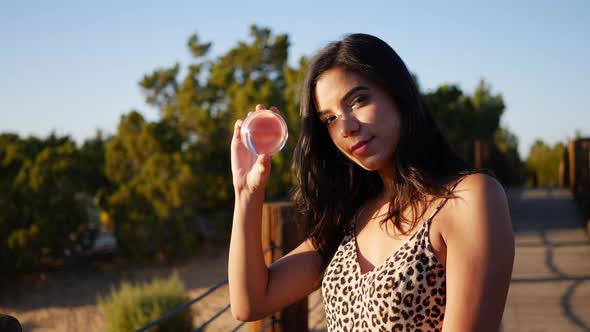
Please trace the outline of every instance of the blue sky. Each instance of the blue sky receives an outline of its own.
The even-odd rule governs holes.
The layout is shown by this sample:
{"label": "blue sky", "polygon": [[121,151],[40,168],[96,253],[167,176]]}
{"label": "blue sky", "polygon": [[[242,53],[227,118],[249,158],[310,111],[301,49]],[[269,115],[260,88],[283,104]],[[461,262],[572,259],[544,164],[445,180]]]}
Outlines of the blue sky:
{"label": "blue sky", "polygon": [[93,135],[98,127],[108,134],[114,133],[121,115],[133,109],[139,110],[149,119],[157,119],[158,111],[145,104],[137,83],[143,75],[159,67],[180,63],[186,65],[190,60],[185,44],[189,36],[196,32],[202,40],[213,42],[213,55],[222,54],[241,40],[247,39],[249,25],[254,24],[269,27],[275,33],[288,33],[291,43],[290,58],[293,63],[302,55],[310,55],[330,41],[352,32],[371,33],[387,41],[400,54],[412,72],[417,74],[423,89],[430,90],[442,84],[457,84],[469,94],[482,77],[491,85],[494,93],[501,93],[507,106],[501,122],[519,137],[519,150],[524,158],[533,140],[540,138],[551,144],[565,141],[578,131],[590,136],[590,112],[587,99],[590,79],[590,1],[522,1],[517,3],[498,1],[475,4],[471,1],[447,3],[426,1],[408,6],[404,2],[384,1],[247,1],[127,1],[123,3],[105,1],[86,4],[76,1],[0,3],[0,132],[14,132],[24,135],[71,134],[78,142]]}

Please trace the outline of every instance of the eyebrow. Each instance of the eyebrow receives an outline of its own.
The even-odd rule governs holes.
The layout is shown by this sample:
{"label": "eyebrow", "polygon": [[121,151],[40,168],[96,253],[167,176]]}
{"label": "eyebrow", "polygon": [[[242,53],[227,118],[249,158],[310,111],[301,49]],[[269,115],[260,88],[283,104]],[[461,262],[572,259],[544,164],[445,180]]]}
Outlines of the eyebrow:
{"label": "eyebrow", "polygon": [[[357,86],[349,90],[341,99],[341,103],[350,98],[350,96],[359,91],[369,90],[370,89],[366,86],[360,85],[362,86]],[[328,112],[327,110],[323,110],[318,112],[318,116],[320,117],[324,114]]]}

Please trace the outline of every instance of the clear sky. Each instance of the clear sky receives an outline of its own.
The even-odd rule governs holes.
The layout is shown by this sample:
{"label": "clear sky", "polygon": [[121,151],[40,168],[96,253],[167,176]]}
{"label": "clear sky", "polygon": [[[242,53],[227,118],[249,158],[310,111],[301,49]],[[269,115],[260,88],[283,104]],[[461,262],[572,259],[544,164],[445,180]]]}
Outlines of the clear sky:
{"label": "clear sky", "polygon": [[268,27],[275,33],[288,33],[291,42],[290,59],[293,63],[302,55],[310,55],[330,41],[352,32],[371,33],[385,40],[395,49],[418,78],[423,89],[430,90],[446,83],[458,84],[466,93],[471,93],[481,78],[491,84],[493,93],[501,93],[507,106],[501,122],[519,137],[519,150],[524,158],[536,137],[553,144],[574,136],[576,129],[585,135],[590,135],[590,111],[588,104],[590,85],[590,1],[530,1],[456,2],[424,1],[408,6],[406,1],[236,1],[218,0],[213,1],[42,1],[0,2],[0,132],[14,132],[24,135],[44,136],[55,130],[59,135],[70,134],[79,142],[93,135],[98,127],[108,134],[113,134],[121,115],[135,108],[150,119],[157,119],[158,111],[146,105],[138,83],[142,75],[160,67],[180,63],[185,66],[190,60],[186,45],[189,36],[196,32],[202,40],[213,42],[213,55],[221,54],[248,37],[249,25],[254,24]]}

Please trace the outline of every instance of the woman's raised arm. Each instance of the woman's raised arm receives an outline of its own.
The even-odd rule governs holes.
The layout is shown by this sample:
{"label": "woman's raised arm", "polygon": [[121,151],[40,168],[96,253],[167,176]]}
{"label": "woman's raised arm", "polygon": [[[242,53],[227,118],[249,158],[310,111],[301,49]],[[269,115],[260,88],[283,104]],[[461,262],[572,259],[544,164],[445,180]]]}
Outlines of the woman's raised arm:
{"label": "woman's raised arm", "polygon": [[[291,252],[270,266],[266,266],[262,252],[261,235],[261,224],[262,206],[264,202],[264,190],[270,174],[270,157],[265,155],[259,156],[253,155],[242,143],[240,137],[241,120],[235,126],[231,146],[232,175],[235,194],[235,202],[228,263],[228,274],[231,309],[234,318],[244,321],[261,319],[306,296],[319,286],[322,270],[322,259],[308,239]],[[257,105],[256,110],[264,109],[263,105]]]}

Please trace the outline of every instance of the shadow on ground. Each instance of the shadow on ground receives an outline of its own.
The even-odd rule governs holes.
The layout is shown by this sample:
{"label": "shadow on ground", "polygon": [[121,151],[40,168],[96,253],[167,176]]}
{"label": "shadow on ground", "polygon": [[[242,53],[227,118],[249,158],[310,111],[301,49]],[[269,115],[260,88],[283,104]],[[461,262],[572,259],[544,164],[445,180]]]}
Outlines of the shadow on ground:
{"label": "shadow on ground", "polygon": [[[544,262],[540,262],[539,267],[543,266],[542,276],[517,277],[512,279],[512,284],[537,284],[541,287],[551,287],[551,283],[570,282],[565,291],[558,295],[560,308],[555,308],[556,315],[560,313],[571,323],[584,331],[590,331],[590,325],[580,314],[576,314],[572,299],[581,285],[586,282],[590,282],[590,271],[587,263],[581,260],[577,261],[561,256],[562,261],[556,260],[556,250],[566,250],[570,253],[590,253],[590,241],[584,229],[582,215],[577,209],[569,191],[561,188],[549,188],[531,189],[515,188],[508,190],[513,226],[516,235],[517,249],[528,250],[538,250],[543,253]],[[568,271],[563,271],[566,266]]]}

